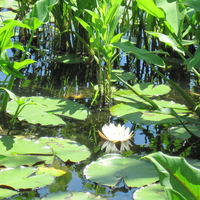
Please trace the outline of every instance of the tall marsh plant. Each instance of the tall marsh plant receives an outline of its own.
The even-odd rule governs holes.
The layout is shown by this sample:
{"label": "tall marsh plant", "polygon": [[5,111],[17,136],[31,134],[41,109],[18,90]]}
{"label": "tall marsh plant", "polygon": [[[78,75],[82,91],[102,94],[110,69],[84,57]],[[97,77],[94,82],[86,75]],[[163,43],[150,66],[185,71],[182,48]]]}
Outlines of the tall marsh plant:
{"label": "tall marsh plant", "polygon": [[[7,80],[9,79],[8,83],[5,87],[9,90],[12,90],[13,83],[15,78],[24,78],[22,74],[18,71],[23,68],[27,65],[35,62],[36,61],[30,59],[26,59],[26,54],[29,48],[35,32],[38,27],[42,24],[38,19],[34,18],[28,18],[22,21],[10,20],[3,21],[2,25],[3,25],[0,29],[0,69],[3,73],[7,75],[6,81]],[[27,29],[31,30],[31,35],[27,44],[25,47],[19,42],[13,42],[12,38],[14,35],[14,28],[17,26],[23,29]],[[19,61],[14,61],[9,57],[8,50],[10,49],[13,48],[17,50],[18,53],[18,51],[22,51],[23,53]],[[9,97],[7,93],[5,93],[3,99],[1,107],[1,112],[5,112]]]}
{"label": "tall marsh plant", "polygon": [[98,67],[98,71],[99,91],[102,91],[106,101],[109,101],[111,96],[111,72],[113,68],[113,63],[117,56],[116,53],[116,48],[111,45],[113,43],[119,41],[123,33],[115,33],[123,11],[123,7],[121,6],[122,0],[104,0],[102,1],[96,1],[97,6],[94,11],[90,10],[85,10],[91,17],[91,21],[87,22],[77,16],[76,18],[78,21],[87,31],[89,35],[89,41],[88,48],[92,50],[90,51],[96,62]]}

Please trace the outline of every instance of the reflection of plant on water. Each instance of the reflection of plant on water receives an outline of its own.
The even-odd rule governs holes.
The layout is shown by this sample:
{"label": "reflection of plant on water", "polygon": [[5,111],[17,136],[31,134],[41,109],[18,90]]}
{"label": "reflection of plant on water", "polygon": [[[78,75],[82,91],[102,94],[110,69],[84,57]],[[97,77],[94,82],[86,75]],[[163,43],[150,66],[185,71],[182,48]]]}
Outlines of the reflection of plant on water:
{"label": "reflection of plant on water", "polygon": [[[200,3],[193,1],[168,1],[138,0],[134,1],[112,0],[91,1],[50,0],[42,1],[16,1],[0,3],[1,14],[5,19],[1,19],[0,36],[0,71],[7,76],[1,84],[2,95],[1,110],[1,125],[3,134],[8,129],[9,135],[0,137],[1,153],[0,166],[5,169],[0,171],[0,197],[16,199],[21,197],[38,198],[81,198],[95,198],[110,199],[123,198],[128,194],[130,199],[144,199],[152,194],[168,199],[172,197],[179,199],[198,199],[199,183],[199,170],[197,161],[180,158],[184,157],[199,158],[199,121],[200,111],[197,98],[191,98],[190,94],[198,95],[199,69],[199,50],[198,46],[199,34],[198,12],[200,8]],[[78,185],[72,186],[76,179],[78,175],[83,188],[78,191]],[[189,93],[180,87],[180,80],[188,87]],[[47,184],[49,189],[48,194],[41,194]],[[170,100],[178,94],[182,101]],[[21,138],[21,131],[25,138],[34,138],[30,140]],[[151,161],[153,165],[144,159],[140,159],[141,156]],[[143,137],[139,145],[136,144],[141,136]],[[13,180],[7,179],[12,174]],[[159,179],[161,184],[155,184]],[[66,192],[66,188],[73,188]],[[33,189],[30,193],[26,189]],[[105,148],[107,155],[103,152]],[[173,154],[178,157],[169,156]],[[191,164],[198,168],[193,168]]]}

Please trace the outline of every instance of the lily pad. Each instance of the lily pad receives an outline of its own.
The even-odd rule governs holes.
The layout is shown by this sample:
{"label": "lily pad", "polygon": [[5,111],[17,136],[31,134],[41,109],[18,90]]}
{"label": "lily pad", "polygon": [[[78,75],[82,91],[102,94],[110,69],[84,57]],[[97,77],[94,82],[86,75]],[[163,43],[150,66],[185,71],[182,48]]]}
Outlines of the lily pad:
{"label": "lily pad", "polygon": [[9,189],[1,189],[0,187],[0,199],[3,199],[8,198],[15,195],[19,194],[20,193]]}
{"label": "lily pad", "polygon": [[90,152],[88,148],[84,145],[82,145],[74,141],[66,139],[58,138],[54,138],[42,137],[44,138],[40,138],[39,141],[44,144],[51,147],[54,151],[56,155],[57,156],[62,160],[65,162],[69,161],[74,162],[79,162],[86,159],[90,156]]}
{"label": "lily pad", "polygon": [[66,175],[66,171],[61,170],[51,167],[44,167],[40,166],[37,171],[36,173],[37,175],[46,173],[50,174],[55,177],[64,175],[65,173]]}
{"label": "lily pad", "polygon": [[166,94],[170,92],[170,90],[171,90],[169,86],[165,85],[162,84],[158,85],[155,86],[154,84],[150,83],[146,82],[148,83],[142,83],[134,85],[133,88],[139,92],[140,93],[147,96],[157,96]]}
{"label": "lily pad", "polygon": [[2,136],[1,138],[0,136],[0,155],[10,156],[15,155],[24,154],[28,154],[49,155],[49,154],[53,155],[52,149],[50,147],[46,146],[38,141],[39,140],[31,140],[24,138],[18,138],[6,136]]}
{"label": "lily pad", "polygon": [[62,200],[68,199],[71,200],[75,200],[79,199],[84,200],[96,200],[94,199],[102,200],[106,200],[106,198],[103,198],[99,196],[96,196],[88,192],[86,193],[80,192],[76,192],[72,191],[74,192],[60,192],[49,194],[45,197],[44,197],[40,200],[53,200],[57,199]]}
{"label": "lily pad", "polygon": [[0,167],[18,167],[23,165],[24,166],[32,166],[37,164],[38,162],[38,164],[42,162],[42,160],[34,156],[26,155],[12,155],[14,156],[10,156],[3,158],[5,159],[0,160]]}
{"label": "lily pad", "polygon": [[[111,115],[128,120],[136,123],[145,124],[154,124],[173,123],[179,123],[179,120],[174,117],[174,116],[167,114],[161,113],[151,110],[146,106],[146,110],[145,108],[145,104],[139,103],[141,104],[126,104],[120,103],[110,108]],[[143,107],[142,109],[140,108]]]}
{"label": "lily pad", "polygon": [[[189,139],[191,136],[191,134],[181,125],[182,126],[177,126],[170,128],[170,129],[169,133],[177,138],[179,138],[185,140]],[[196,136],[200,138],[199,128],[200,130],[199,126],[192,124],[186,124],[188,125],[184,125],[188,128],[188,130],[191,132]]]}
{"label": "lily pad", "polygon": [[124,70],[112,70],[111,73],[111,82],[115,82],[119,81],[119,80],[116,75],[120,76],[123,80],[130,80],[134,78],[134,75],[130,72],[124,72]]}
{"label": "lily pad", "polygon": [[142,99],[135,94],[130,90],[117,90],[119,91],[115,92],[112,96],[115,100],[123,102],[132,103],[142,102],[145,103],[145,100]]}
{"label": "lily pad", "polygon": [[[37,172],[37,168],[29,167],[25,167],[27,168],[22,167],[22,168],[9,169],[0,171],[0,186],[11,188],[16,190],[23,189],[30,189],[41,187],[43,187],[52,183],[53,183],[54,179],[55,178],[51,175],[47,173],[45,173],[37,175],[32,175]],[[12,177],[13,178],[8,178],[8,177]]]}
{"label": "lily pad", "polygon": [[[29,105],[25,106],[19,114],[18,116],[19,120],[25,120],[32,124],[53,125],[58,125],[65,124],[65,122],[58,116],[57,115],[65,116],[77,119],[82,120],[86,119],[89,113],[89,109],[84,106],[76,102],[64,99],[55,98],[33,97],[23,97],[39,104],[41,105]],[[13,115],[15,114],[17,107],[17,103],[14,101],[10,101],[8,104],[7,108],[7,112]]]}
{"label": "lily pad", "polygon": [[166,195],[164,190],[160,184],[154,184],[144,187],[141,188],[136,191],[133,195],[134,200],[148,200],[146,199],[161,200],[166,199]]}
{"label": "lily pad", "polygon": [[139,160],[139,157],[135,155],[133,156],[128,157],[124,157],[119,154],[106,154],[100,158],[96,161],[94,161],[85,167],[84,171],[83,172],[87,179],[88,179],[101,185],[114,186],[115,186],[122,178],[127,185],[127,186],[132,187],[140,187],[145,185],[150,184],[158,180],[158,176],[152,164],[148,162],[142,162],[145,160]]}

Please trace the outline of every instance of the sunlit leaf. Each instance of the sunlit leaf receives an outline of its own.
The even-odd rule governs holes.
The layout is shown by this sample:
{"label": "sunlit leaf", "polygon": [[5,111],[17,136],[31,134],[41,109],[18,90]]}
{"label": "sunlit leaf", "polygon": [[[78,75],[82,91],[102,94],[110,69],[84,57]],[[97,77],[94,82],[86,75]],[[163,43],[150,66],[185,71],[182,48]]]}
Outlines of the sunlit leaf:
{"label": "sunlit leaf", "polygon": [[52,150],[50,147],[46,146],[38,141],[34,140],[30,140],[23,138],[17,138],[6,136],[1,136],[0,141],[0,154],[8,156],[22,154],[40,154],[38,155],[45,154],[52,154]]}
{"label": "sunlit leaf", "polygon": [[[169,133],[177,138],[185,140],[189,139],[191,136],[191,134],[182,126],[173,126],[175,127],[171,127]],[[194,124],[185,124],[186,127],[191,133],[200,138],[199,126],[198,126]]]}
{"label": "sunlit leaf", "polygon": [[164,154],[160,152],[156,152],[156,153],[151,154],[144,157],[152,162],[158,172],[161,185],[168,188],[175,190],[175,192],[180,194],[181,195],[186,199],[195,200],[199,199],[200,193],[200,189],[199,191],[200,185],[199,181],[200,179],[200,170],[190,165],[184,158],[178,157],[169,156]]}
{"label": "sunlit leaf", "polygon": [[[44,173],[40,175],[37,175],[29,176],[33,174],[37,171],[37,168],[27,167],[25,168],[21,167],[23,168],[19,168],[4,170],[0,171],[0,186],[2,186],[15,189],[15,190],[22,189],[29,189],[34,188],[43,187],[52,183],[54,180],[53,176],[49,175],[51,174]],[[8,178],[8,177],[12,177],[13,178]]]}
{"label": "sunlit leaf", "polygon": [[150,185],[147,186],[143,187],[142,187],[136,191],[133,195],[134,200],[145,200],[149,199],[156,200],[163,200],[167,197],[166,196],[164,189],[163,189],[160,184],[154,184]]}
{"label": "sunlit leaf", "polygon": [[137,59],[146,61],[148,64],[152,64],[162,67],[166,66],[165,65],[164,61],[157,55],[148,51],[145,49],[141,49],[136,47],[128,41],[124,42],[119,42],[113,43],[113,45],[119,48],[124,52],[126,53],[130,53],[134,54],[137,58]]}
{"label": "sunlit leaf", "polygon": [[3,199],[8,198],[15,195],[19,194],[19,192],[8,189],[3,188],[5,189],[0,188],[0,199]]}
{"label": "sunlit leaf", "polygon": [[41,199],[42,200],[53,200],[57,199],[62,200],[66,199],[75,200],[79,199],[84,200],[106,200],[106,198],[102,198],[101,196],[95,196],[95,195],[88,192],[87,193],[81,192],[74,192],[76,191],[68,192],[64,192],[58,191],[60,192],[54,193],[49,194]]}
{"label": "sunlit leaf", "polygon": [[45,160],[40,159],[35,156],[25,155],[12,155],[14,156],[10,156],[3,158],[5,159],[0,160],[0,167],[18,167],[23,165],[26,166],[32,166],[38,164],[36,163],[41,163],[42,161],[44,162]]}
{"label": "sunlit leaf", "polygon": [[196,0],[182,0],[183,4],[184,4],[196,10],[196,11],[200,11],[200,1]]}
{"label": "sunlit leaf", "polygon": [[113,106],[113,107],[110,108],[111,115],[128,120],[135,122],[133,123],[148,124],[153,124],[172,123],[179,123],[179,120],[177,119],[173,116],[169,114],[160,113],[152,110],[151,111],[147,104],[142,103],[138,102],[139,103],[131,104],[125,104],[121,103]]}
{"label": "sunlit leaf", "polygon": [[44,138],[40,138],[39,141],[44,144],[50,146],[58,157],[65,162],[69,161],[72,162],[78,162],[84,160],[90,156],[90,152],[87,147],[76,142],[71,140],[59,138],[54,138],[42,137]]}
{"label": "sunlit leaf", "polygon": [[58,3],[58,0],[40,0],[35,3],[33,8],[30,13],[29,13],[25,16],[28,18],[34,17],[38,19],[42,22],[45,23],[49,22],[49,15],[51,10],[54,5]]}
{"label": "sunlit leaf", "polygon": [[[65,122],[59,117],[56,115],[61,115],[74,118],[76,119],[83,120],[87,117],[89,113],[89,109],[82,105],[76,102],[64,99],[53,98],[35,97],[23,97],[37,103],[41,105],[29,105],[25,107],[24,108],[20,113],[18,117],[20,121],[21,120],[25,120],[32,124],[53,125],[58,125],[65,124]],[[17,104],[16,102],[12,101],[8,103],[7,110],[11,115],[14,115],[16,110]],[[42,105],[44,106],[39,106]]]}
{"label": "sunlit leaf", "polygon": [[54,167],[39,167],[36,174],[38,175],[41,174],[46,173],[50,174],[55,177],[57,176],[61,176],[65,174],[66,172],[62,170],[53,168]]}
{"label": "sunlit leaf", "polygon": [[184,51],[181,49],[180,48],[178,44],[175,40],[175,39],[167,35],[165,35],[161,33],[152,32],[148,31],[150,32],[146,32],[149,34],[159,38],[160,41],[163,42],[169,46],[171,46],[174,50],[183,54],[184,54]]}
{"label": "sunlit leaf", "polygon": [[85,174],[86,178],[101,185],[115,186],[122,178],[127,185],[127,186],[132,187],[140,187],[154,182],[158,179],[157,174],[155,170],[152,165],[148,162],[143,162],[141,159],[140,161],[138,156],[136,156],[124,157],[119,154],[106,154],[98,159],[97,161],[94,161],[85,167],[84,172],[84,176]]}

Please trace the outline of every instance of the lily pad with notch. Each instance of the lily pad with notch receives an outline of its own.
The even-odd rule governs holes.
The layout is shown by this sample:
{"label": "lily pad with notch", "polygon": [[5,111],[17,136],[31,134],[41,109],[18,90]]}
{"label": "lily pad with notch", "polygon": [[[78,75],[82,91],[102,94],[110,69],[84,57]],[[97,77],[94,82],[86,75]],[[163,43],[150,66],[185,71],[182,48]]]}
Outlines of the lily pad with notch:
{"label": "lily pad with notch", "polygon": [[[83,120],[86,119],[89,114],[89,109],[82,105],[76,102],[64,99],[55,98],[33,97],[25,97],[23,98],[28,98],[34,102],[36,102],[41,105],[29,105],[25,106],[19,114],[18,117],[19,120],[25,120],[30,123],[34,124],[49,125],[59,125],[66,124],[58,115],[62,116],[74,118],[79,120]],[[12,115],[14,115],[16,111],[17,105],[18,104],[14,101],[10,101],[8,104],[7,108],[7,112]]]}
{"label": "lily pad with notch", "polygon": [[123,179],[126,185],[130,187],[140,187],[149,184],[153,183],[158,180],[158,176],[156,170],[155,170],[153,165],[149,162],[142,162],[145,160],[140,160],[140,157],[135,155],[128,157],[123,157],[122,155],[118,154],[106,154],[98,159],[97,161],[93,161],[93,162],[86,166],[83,172],[87,179],[88,179],[101,185],[111,186],[115,186]]}
{"label": "lily pad with notch", "polygon": [[67,139],[59,138],[43,137],[39,139],[40,142],[52,148],[55,153],[55,155],[65,162],[78,162],[82,161],[86,159],[90,156],[90,152],[88,148],[84,145],[82,145],[74,141]]}

